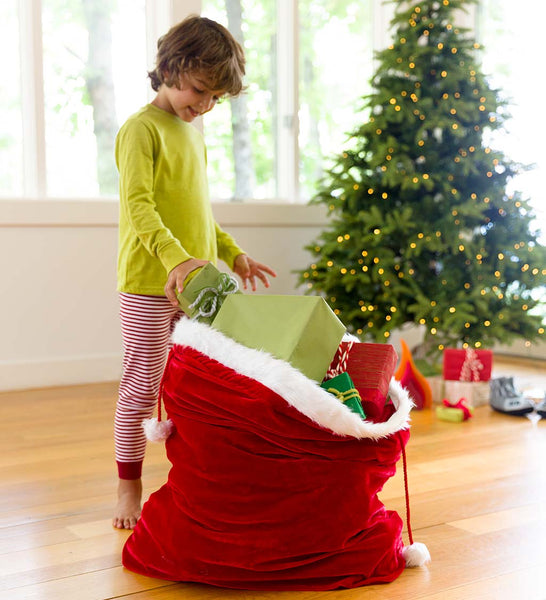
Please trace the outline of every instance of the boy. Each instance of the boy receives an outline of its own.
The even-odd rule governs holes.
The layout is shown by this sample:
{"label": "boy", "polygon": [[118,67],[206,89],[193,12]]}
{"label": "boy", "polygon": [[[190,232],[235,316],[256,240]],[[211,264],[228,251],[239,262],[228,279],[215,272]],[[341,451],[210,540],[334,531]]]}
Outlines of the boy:
{"label": "boy", "polygon": [[197,117],[210,111],[221,97],[238,95],[242,91],[245,62],[242,48],[224,27],[206,18],[190,16],[159,39],[156,67],[149,75],[153,89],[157,92],[155,99],[127,120],[120,130],[116,142],[116,160],[120,175],[120,214],[118,268],[118,284],[124,352],[123,370],[115,419],[115,441],[118,472],[118,503],[113,520],[114,527],[133,529],[140,515],[142,490],[141,474],[146,442],[141,422],[153,413],[173,325],[181,315],[176,296],[182,289],[187,275],[197,268],[221,258],[242,278],[244,288],[256,289],[256,279],[269,288],[268,275],[276,276],[272,269],[253,260],[215,223],[209,200],[206,173],[206,150],[201,133],[190,124]]}

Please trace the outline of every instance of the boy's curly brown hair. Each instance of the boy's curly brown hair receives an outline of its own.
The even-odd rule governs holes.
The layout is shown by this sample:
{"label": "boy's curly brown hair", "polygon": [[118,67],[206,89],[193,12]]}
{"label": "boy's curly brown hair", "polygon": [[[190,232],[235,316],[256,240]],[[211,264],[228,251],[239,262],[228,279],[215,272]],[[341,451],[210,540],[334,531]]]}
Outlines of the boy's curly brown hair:
{"label": "boy's curly brown hair", "polygon": [[223,90],[227,96],[235,97],[244,89],[243,80],[245,72],[245,61],[244,52],[241,46],[227,29],[213,20],[195,15],[191,15],[173,27],[163,36],[159,38],[155,69],[148,72],[152,87],[156,92],[163,83],[170,87],[180,87],[180,76],[184,73],[200,73],[211,90]]}

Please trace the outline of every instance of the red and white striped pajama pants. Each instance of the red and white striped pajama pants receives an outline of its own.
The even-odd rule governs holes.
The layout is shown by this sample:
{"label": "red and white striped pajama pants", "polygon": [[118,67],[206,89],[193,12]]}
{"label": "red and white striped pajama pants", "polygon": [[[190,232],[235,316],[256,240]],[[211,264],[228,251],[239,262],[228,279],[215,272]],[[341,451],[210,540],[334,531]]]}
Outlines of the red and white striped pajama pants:
{"label": "red and white striped pajama pants", "polygon": [[137,479],[141,477],[142,465],[145,453],[146,439],[142,425],[143,419],[151,417],[157,402],[157,397],[169,347],[171,335],[176,321],[184,314],[181,310],[172,306],[166,297],[139,295],[120,293],[120,317],[124,351],[123,368],[115,417],[115,453],[119,478],[124,479]]}

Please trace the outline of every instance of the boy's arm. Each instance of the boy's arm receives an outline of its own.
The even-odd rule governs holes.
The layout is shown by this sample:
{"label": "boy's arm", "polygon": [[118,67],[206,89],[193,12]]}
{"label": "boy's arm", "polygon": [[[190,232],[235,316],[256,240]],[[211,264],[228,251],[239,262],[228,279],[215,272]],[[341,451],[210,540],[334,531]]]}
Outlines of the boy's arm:
{"label": "boy's arm", "polygon": [[238,255],[245,254],[245,251],[239,247],[233,237],[229,234],[221,229],[219,225],[215,223],[216,232],[217,248],[218,257],[222,260],[233,270],[235,259]]}
{"label": "boy's arm", "polygon": [[269,278],[268,280],[267,274],[276,277],[275,271],[268,266],[258,262],[246,254],[241,254],[236,257],[233,270],[241,279],[243,283],[243,287],[246,291],[249,283],[253,292],[257,290],[256,279],[260,279],[266,288],[270,287]]}
{"label": "boy's arm", "polygon": [[243,288],[246,289],[249,282],[252,290],[256,292],[256,279],[260,279],[267,289],[270,285],[266,273],[276,278],[276,272],[266,265],[259,263],[246,254],[236,243],[232,236],[222,230],[216,222],[216,231],[218,255],[241,279],[243,283]]}
{"label": "boy's arm", "polygon": [[130,227],[132,231],[139,239],[150,254],[159,259],[168,273],[176,266],[192,257],[164,224],[156,208],[153,191],[153,165],[154,147],[152,134],[143,123],[133,122],[122,127],[116,140],[116,158],[120,179],[120,212],[124,218],[120,225]]}

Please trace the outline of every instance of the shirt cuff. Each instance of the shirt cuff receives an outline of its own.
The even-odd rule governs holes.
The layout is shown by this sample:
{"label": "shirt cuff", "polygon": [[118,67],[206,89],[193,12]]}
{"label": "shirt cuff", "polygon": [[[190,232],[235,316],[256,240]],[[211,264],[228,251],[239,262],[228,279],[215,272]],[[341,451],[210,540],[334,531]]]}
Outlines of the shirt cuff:
{"label": "shirt cuff", "polygon": [[118,475],[119,479],[132,480],[140,479],[142,474],[142,469],[143,461],[127,462],[123,462],[117,461]]}

